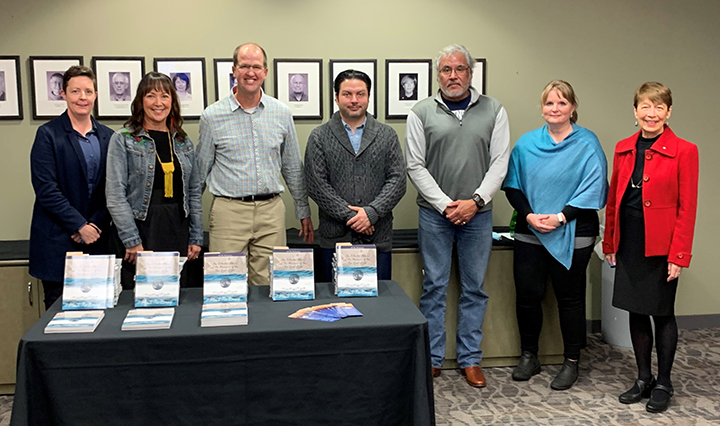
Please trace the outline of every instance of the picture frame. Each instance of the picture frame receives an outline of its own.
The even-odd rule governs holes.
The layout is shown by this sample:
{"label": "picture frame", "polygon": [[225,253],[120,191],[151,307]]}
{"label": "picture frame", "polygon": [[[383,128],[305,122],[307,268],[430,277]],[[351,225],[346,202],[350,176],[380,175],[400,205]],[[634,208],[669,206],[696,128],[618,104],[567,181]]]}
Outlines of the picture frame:
{"label": "picture frame", "polygon": [[98,93],[95,108],[95,114],[97,119],[114,119],[125,120],[131,116],[131,103],[136,94],[137,88],[142,78],[145,74],[145,57],[121,57],[99,56],[91,58],[91,63],[97,79]]}
{"label": "picture frame", "polygon": [[377,118],[376,108],[377,100],[376,92],[377,74],[377,60],[373,59],[360,60],[346,59],[336,60],[331,59],[329,63],[330,71],[330,95],[333,114],[339,110],[335,102],[334,85],[335,78],[343,71],[350,69],[354,69],[365,72],[371,78],[371,88],[369,96],[369,104],[367,112]]}
{"label": "picture frame", "polygon": [[203,111],[207,106],[206,75],[205,74],[205,58],[197,57],[199,58],[154,58],[154,67],[155,71],[168,75],[172,80],[177,92],[181,108],[181,114],[184,120],[193,119],[199,119]]}
{"label": "picture frame", "polygon": [[62,77],[66,70],[74,65],[83,65],[83,56],[31,56],[29,57],[33,110],[33,119],[39,120],[44,119],[51,119],[60,116],[66,109],[67,105],[60,93],[62,89]]}
{"label": "picture frame", "polygon": [[0,120],[23,120],[23,115],[22,94],[21,87],[20,56],[0,56]]}
{"label": "picture frame", "polygon": [[322,80],[322,59],[276,59],[273,61],[274,85],[275,97],[291,109],[294,120],[319,120],[323,119]]}
{"label": "picture frame", "polygon": [[487,60],[484,58],[480,58],[476,60],[473,70],[472,86],[481,94],[486,95],[486,86],[487,64]]}
{"label": "picture frame", "polygon": [[385,61],[386,93],[386,104],[385,119],[405,119],[412,108],[419,100],[432,96],[431,78],[432,74],[432,59],[399,59]]}
{"label": "picture frame", "polygon": [[223,99],[232,93],[232,88],[236,86],[237,82],[233,74],[232,68],[234,60],[225,58],[216,58],[213,60],[214,64],[215,86],[216,101]]}

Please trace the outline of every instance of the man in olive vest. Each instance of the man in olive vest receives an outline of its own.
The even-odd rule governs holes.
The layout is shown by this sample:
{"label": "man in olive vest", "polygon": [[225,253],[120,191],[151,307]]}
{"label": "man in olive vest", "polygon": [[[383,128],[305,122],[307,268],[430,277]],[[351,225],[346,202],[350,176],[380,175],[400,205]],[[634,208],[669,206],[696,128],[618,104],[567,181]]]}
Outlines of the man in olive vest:
{"label": "man in olive vest", "polygon": [[459,45],[450,45],[443,49],[436,59],[435,64],[440,90],[436,96],[419,101],[408,114],[406,130],[406,159],[408,175],[418,192],[419,218],[418,234],[420,251],[424,266],[424,280],[420,309],[429,322],[432,370],[434,378],[440,375],[445,355],[445,310],[453,244],[457,245],[461,285],[461,293],[458,304],[457,361],[470,386],[485,387],[486,381],[479,364],[482,358],[480,347],[482,329],[488,298],[483,289],[484,279],[492,245],[492,198],[501,185],[506,174],[509,156],[509,129],[507,115],[501,103],[494,99],[480,94],[471,84],[475,61],[467,49]]}

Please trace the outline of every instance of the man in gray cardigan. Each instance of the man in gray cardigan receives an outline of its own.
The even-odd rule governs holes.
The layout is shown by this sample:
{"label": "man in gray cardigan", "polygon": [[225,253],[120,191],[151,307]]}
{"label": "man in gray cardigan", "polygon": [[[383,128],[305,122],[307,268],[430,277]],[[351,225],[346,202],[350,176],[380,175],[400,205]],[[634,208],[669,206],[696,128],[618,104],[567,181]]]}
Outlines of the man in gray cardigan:
{"label": "man in gray cardigan", "polygon": [[424,267],[423,291],[420,302],[420,310],[428,320],[433,377],[440,376],[445,354],[445,309],[453,243],[457,246],[461,292],[458,304],[457,361],[470,386],[485,387],[486,381],[479,364],[482,358],[480,347],[482,329],[488,298],[483,289],[484,279],[492,245],[492,199],[506,175],[509,156],[509,135],[507,115],[502,105],[495,99],[479,94],[471,85],[474,61],[466,47],[451,44],[441,51],[434,63],[441,91],[434,97],[419,101],[408,114],[406,133],[406,155],[408,174],[418,192],[419,218],[418,235],[420,252]]}
{"label": "man in gray cardigan", "polygon": [[328,122],[314,129],[310,134],[305,153],[305,169],[309,195],[319,206],[319,240],[322,251],[324,281],[332,280],[332,257],[336,242],[350,242],[354,244],[375,244],[378,252],[378,279],[391,280],[392,210],[403,196],[406,190],[405,171],[400,144],[396,132],[367,113],[371,83],[369,76],[361,71],[347,70],[340,73],[334,81],[335,100],[339,109]]}

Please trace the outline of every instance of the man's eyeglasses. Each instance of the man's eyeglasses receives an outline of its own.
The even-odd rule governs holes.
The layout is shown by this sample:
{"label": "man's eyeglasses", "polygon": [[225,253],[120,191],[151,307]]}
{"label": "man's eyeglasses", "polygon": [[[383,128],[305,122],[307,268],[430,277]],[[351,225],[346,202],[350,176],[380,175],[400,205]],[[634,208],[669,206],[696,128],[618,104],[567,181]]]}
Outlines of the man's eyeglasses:
{"label": "man's eyeglasses", "polygon": [[246,72],[252,69],[252,71],[257,72],[261,72],[266,68],[263,66],[258,65],[238,64],[237,68],[245,72]]}
{"label": "man's eyeglasses", "polygon": [[459,65],[454,68],[453,68],[449,66],[445,66],[440,69],[440,73],[445,76],[451,76],[453,69],[457,75],[463,75],[469,71],[469,67],[464,65]]}

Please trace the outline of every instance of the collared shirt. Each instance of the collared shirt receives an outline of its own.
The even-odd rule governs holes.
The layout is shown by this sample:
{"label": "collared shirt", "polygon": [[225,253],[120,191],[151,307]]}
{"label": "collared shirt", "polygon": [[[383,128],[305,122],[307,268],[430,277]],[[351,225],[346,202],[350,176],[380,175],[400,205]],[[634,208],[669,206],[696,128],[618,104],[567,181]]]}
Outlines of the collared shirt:
{"label": "collared shirt", "polygon": [[88,193],[88,197],[90,198],[97,184],[101,159],[101,152],[99,140],[97,136],[97,131],[94,127],[85,136],[76,131],[74,133],[81,147],[87,167]]}
{"label": "collared shirt", "polygon": [[235,197],[280,193],[284,191],[282,176],[294,200],[296,217],[300,219],[310,216],[306,186],[303,176],[303,168],[298,141],[290,109],[279,101],[263,93],[259,105],[252,109],[244,109],[232,94],[207,108],[201,116],[198,149],[198,166],[202,181],[214,196]]}
{"label": "collared shirt", "polygon": [[367,116],[362,124],[356,128],[354,133],[349,123],[348,125],[343,119],[342,121],[343,125],[347,133],[350,140],[352,146],[356,154],[357,154],[360,148],[363,134],[365,126],[367,122]]}

